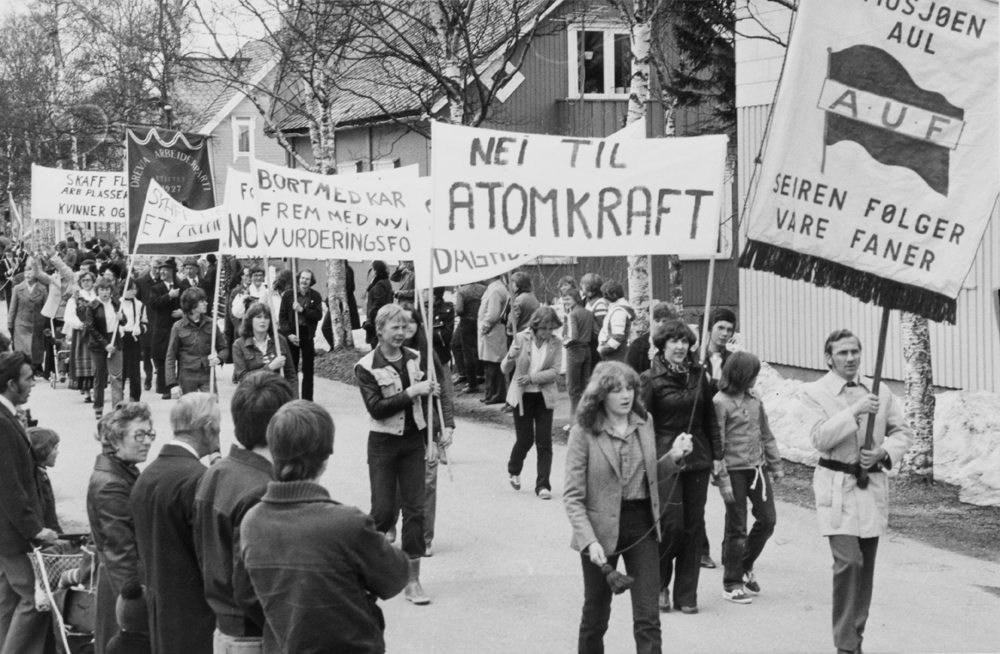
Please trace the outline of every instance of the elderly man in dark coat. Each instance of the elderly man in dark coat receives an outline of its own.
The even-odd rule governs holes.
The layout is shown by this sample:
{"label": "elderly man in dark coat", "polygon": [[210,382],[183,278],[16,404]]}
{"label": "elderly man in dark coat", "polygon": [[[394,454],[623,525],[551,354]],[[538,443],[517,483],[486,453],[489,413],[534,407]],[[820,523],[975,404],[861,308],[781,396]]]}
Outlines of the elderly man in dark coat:
{"label": "elderly man in dark coat", "polygon": [[28,555],[32,540],[54,541],[57,533],[43,526],[43,514],[36,477],[37,463],[28,437],[16,414],[17,407],[27,401],[34,382],[30,360],[21,352],[0,353],[0,654],[40,654],[44,650],[46,629],[50,623],[48,616],[35,610],[35,578]]}
{"label": "elderly man in dark coat", "polygon": [[158,273],[160,278],[150,289],[150,300],[147,306],[149,315],[151,338],[151,357],[156,367],[156,392],[161,394],[162,399],[170,399],[170,393],[166,383],[166,356],[173,324],[183,316],[180,306],[180,297],[182,290],[176,277],[176,264],[173,259],[165,259],[159,263]]}
{"label": "elderly man in dark coat", "polygon": [[158,654],[212,654],[216,619],[205,598],[204,582],[197,558],[193,532],[196,491],[200,480],[207,470],[198,459],[218,451],[221,414],[215,395],[196,392],[183,395],[172,409],[170,417],[174,438],[164,446],[158,458],[141,473],[132,492],[131,501],[138,548],[145,579],[149,604],[150,632],[154,651]]}

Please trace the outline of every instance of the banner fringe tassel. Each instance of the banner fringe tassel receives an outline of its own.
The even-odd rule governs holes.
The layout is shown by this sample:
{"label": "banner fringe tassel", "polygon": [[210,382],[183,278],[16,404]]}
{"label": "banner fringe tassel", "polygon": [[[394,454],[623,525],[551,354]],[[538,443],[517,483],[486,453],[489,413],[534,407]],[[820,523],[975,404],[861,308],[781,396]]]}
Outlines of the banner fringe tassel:
{"label": "banner fringe tassel", "polygon": [[820,287],[827,287],[842,291],[864,302],[891,309],[913,313],[933,321],[954,324],[956,320],[957,304],[956,300],[945,295],[915,286],[894,281],[848,267],[828,260],[759,241],[748,240],[739,262],[740,267],[765,272],[769,272],[788,279],[806,281]]}

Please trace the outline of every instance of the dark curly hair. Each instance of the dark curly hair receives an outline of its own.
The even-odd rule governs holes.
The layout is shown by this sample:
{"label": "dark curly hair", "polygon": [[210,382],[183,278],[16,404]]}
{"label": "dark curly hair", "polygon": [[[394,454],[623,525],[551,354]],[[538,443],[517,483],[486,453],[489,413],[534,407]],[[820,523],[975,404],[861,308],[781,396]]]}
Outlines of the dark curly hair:
{"label": "dark curly hair", "polygon": [[[254,333],[253,328],[253,319],[260,315],[266,315],[269,321],[273,320],[271,313],[270,307],[261,302],[254,302],[246,311],[240,331],[240,337],[252,337]],[[269,331],[271,326],[269,323]]]}

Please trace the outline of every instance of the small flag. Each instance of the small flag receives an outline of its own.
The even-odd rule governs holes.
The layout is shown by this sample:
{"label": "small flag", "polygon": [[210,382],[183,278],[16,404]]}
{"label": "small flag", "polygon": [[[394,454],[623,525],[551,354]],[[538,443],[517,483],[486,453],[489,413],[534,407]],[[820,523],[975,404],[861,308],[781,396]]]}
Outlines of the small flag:
{"label": "small flag", "polygon": [[828,115],[825,147],[847,140],[860,144],[878,163],[908,168],[922,178],[930,188],[944,196],[948,196],[950,172],[950,152],[957,148],[965,125],[963,110],[953,105],[940,93],[919,88],[901,63],[885,51],[871,45],[857,45],[829,55],[829,72],[822,89],[819,105]]}

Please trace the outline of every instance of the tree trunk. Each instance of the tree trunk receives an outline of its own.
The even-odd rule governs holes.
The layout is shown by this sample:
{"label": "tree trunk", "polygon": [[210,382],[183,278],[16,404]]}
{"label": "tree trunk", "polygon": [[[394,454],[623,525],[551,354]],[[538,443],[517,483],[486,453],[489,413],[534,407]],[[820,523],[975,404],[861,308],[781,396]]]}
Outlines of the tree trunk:
{"label": "tree trunk", "polygon": [[[326,261],[327,282],[327,300],[334,340],[333,351],[354,348],[353,336],[350,326],[350,318],[346,314],[346,278],[345,261],[340,259],[331,259]],[[310,141],[312,148],[317,172],[324,174],[334,174],[336,170],[336,142],[335,127],[329,109],[329,103],[315,94],[311,100],[314,110],[311,115],[319,117],[310,128]]]}
{"label": "tree trunk", "polygon": [[[635,22],[630,27],[631,61],[631,73],[627,125],[644,119],[646,115],[646,107],[649,95],[651,25],[645,7],[645,2],[636,2]],[[650,284],[649,255],[628,255],[628,299],[636,314],[632,334],[637,335],[650,329]]]}
{"label": "tree trunk", "polygon": [[914,443],[904,456],[903,463],[910,474],[933,481],[933,429],[936,400],[932,386],[933,381],[930,340],[927,319],[911,313],[902,312],[902,336],[905,365],[905,382],[906,392],[904,404],[906,418],[914,433]]}

